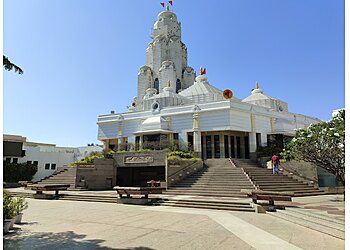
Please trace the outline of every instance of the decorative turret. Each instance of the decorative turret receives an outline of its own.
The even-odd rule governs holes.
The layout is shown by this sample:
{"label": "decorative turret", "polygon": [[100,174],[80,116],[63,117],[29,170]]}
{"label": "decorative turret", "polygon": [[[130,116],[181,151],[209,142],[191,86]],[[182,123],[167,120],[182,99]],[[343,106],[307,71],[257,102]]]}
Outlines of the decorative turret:
{"label": "decorative turret", "polygon": [[176,14],[169,10],[168,6],[166,10],[161,12],[158,16],[157,20],[154,24],[153,29],[152,41],[148,45],[146,51],[146,65],[141,67],[138,76],[138,102],[136,106],[136,110],[142,110],[142,102],[146,94],[146,90],[150,88],[156,89],[158,93],[162,93],[170,80],[172,89],[177,93],[193,85],[195,78],[195,73],[193,68],[187,66],[187,49],[185,45],[181,40],[181,26],[177,19]]}
{"label": "decorative turret", "polygon": [[253,94],[260,93],[261,93],[262,95],[263,91],[262,89],[259,89],[259,85],[257,81],[256,84],[255,89],[253,89],[251,93]]}

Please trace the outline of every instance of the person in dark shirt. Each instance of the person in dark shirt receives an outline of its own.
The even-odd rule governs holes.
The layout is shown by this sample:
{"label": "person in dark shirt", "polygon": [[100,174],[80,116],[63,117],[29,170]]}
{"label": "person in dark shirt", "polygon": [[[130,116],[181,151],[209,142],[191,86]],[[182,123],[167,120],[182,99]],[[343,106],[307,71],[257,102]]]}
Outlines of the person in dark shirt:
{"label": "person in dark shirt", "polygon": [[279,164],[280,164],[279,160],[279,156],[275,155],[273,155],[271,159],[272,160],[272,164],[273,174],[279,174]]}

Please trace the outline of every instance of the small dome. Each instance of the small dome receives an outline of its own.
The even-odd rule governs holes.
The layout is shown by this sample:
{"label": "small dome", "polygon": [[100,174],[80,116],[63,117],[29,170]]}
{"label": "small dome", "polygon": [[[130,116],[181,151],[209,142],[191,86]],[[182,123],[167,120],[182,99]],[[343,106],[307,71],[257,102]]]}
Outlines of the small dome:
{"label": "small dome", "polygon": [[263,91],[262,89],[253,89],[251,93],[252,94],[261,93],[262,95]]}
{"label": "small dome", "polygon": [[198,75],[196,78],[196,82],[207,82],[208,81],[206,76],[204,75]]}
{"label": "small dome", "polygon": [[170,19],[171,18],[175,18],[173,19],[177,20],[177,18],[176,14],[170,11],[166,11],[168,10],[164,11],[160,13],[159,12],[158,19],[159,20],[162,18]]}

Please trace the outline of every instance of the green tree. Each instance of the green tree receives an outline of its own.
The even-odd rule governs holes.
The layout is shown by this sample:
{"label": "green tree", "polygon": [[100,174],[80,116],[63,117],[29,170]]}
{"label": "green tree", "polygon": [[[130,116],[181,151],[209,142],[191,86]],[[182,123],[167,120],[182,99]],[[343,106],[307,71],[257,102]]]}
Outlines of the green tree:
{"label": "green tree", "polygon": [[16,73],[21,74],[23,74],[23,70],[19,67],[13,63],[5,56],[3,56],[3,65],[6,70],[10,71],[14,69]]}
{"label": "green tree", "polygon": [[329,121],[316,124],[311,124],[308,128],[297,130],[294,138],[289,142],[284,150],[281,154],[283,158],[302,160],[313,163],[322,168],[335,175],[337,179],[345,185],[345,110],[341,110],[338,114]]}
{"label": "green tree", "polygon": [[29,181],[31,181],[33,177],[37,171],[37,166],[32,164],[26,163],[8,163],[4,161],[3,163],[4,169],[4,181],[7,182]]}

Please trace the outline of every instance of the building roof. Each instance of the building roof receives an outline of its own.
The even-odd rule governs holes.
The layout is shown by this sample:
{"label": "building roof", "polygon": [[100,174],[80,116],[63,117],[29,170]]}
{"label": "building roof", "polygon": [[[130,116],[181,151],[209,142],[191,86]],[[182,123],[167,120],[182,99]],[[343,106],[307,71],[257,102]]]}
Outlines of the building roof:
{"label": "building roof", "polygon": [[[183,96],[191,99],[196,103],[203,103],[215,101],[220,101],[225,100],[223,96],[223,91],[209,84],[206,76],[202,75],[196,76],[196,80],[194,84],[186,89],[180,92],[179,94]],[[231,98],[235,99],[240,100],[237,98],[233,97]]]}

